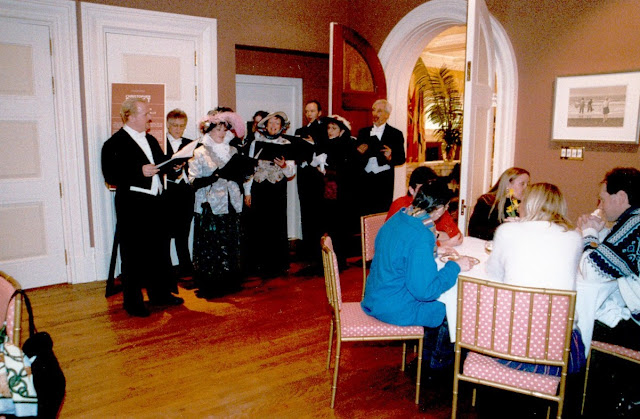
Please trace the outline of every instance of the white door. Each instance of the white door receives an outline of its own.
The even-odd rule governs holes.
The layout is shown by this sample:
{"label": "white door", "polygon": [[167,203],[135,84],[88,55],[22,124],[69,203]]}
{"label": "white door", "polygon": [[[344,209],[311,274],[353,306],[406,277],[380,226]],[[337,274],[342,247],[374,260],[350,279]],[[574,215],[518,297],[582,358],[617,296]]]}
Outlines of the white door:
{"label": "white door", "polygon": [[106,33],[107,49],[107,80],[110,87],[112,83],[165,83],[165,114],[176,107],[186,111],[189,120],[184,136],[188,138],[194,139],[198,136],[197,127],[197,122],[203,115],[196,115],[197,87],[198,83],[195,62],[195,54],[196,48],[194,40],[181,40],[135,34]]}
{"label": "white door", "polygon": [[[250,120],[256,111],[261,110],[269,112],[284,111],[288,117],[291,124],[287,133],[293,135],[296,129],[302,126],[299,116],[302,112],[302,79],[296,78],[274,77],[243,75],[236,75],[236,101],[237,111],[246,121]],[[288,237],[292,239],[302,239],[300,212],[297,188],[297,182],[295,178],[287,184],[287,203]]]}
{"label": "white door", "polygon": [[467,19],[466,71],[465,80],[463,139],[461,153],[461,162],[460,208],[459,227],[466,235],[466,229],[468,218],[478,197],[488,189],[491,179],[493,142],[494,110],[492,106],[492,99],[495,83],[495,55],[493,49],[493,38],[489,13],[484,0],[469,0]]}
{"label": "white door", "polygon": [[20,22],[6,18],[0,18],[0,117],[0,205],[0,269],[16,278],[24,288],[30,288],[68,282],[65,258],[57,143],[56,133],[51,56],[49,42],[50,36],[48,26]]}

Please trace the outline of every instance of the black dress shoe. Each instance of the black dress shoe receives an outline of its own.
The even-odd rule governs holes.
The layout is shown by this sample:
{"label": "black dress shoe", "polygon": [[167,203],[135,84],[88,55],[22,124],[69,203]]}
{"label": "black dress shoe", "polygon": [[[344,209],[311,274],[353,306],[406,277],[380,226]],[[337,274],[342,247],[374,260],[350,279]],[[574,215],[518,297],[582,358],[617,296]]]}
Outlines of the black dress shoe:
{"label": "black dress shoe", "polygon": [[170,294],[170,295],[164,298],[160,299],[151,300],[150,303],[151,304],[155,306],[176,306],[181,305],[184,303],[184,299],[181,298]]}
{"label": "black dress shoe", "polygon": [[142,318],[150,316],[150,312],[146,307],[142,306],[140,307],[126,307],[124,308],[127,313],[131,316],[136,317],[142,317]]}

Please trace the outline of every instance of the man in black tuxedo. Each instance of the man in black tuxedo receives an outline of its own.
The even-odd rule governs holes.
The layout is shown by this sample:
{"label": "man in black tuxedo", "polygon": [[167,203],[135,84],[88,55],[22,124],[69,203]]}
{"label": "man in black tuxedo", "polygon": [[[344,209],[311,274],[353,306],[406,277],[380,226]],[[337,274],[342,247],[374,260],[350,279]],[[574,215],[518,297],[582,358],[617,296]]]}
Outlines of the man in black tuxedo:
{"label": "man in black tuxedo", "polygon": [[[173,166],[174,176],[167,176],[166,189],[163,195],[167,201],[168,209],[166,221],[170,227],[170,237],[174,239],[174,243],[179,263],[177,273],[180,278],[192,276],[193,269],[189,249],[188,241],[194,210],[194,204],[195,196],[193,190],[188,181],[186,162]],[[167,159],[192,141],[182,136],[187,125],[188,118],[185,112],[179,109],[174,109],[167,114],[167,134],[164,149]]]}
{"label": "man in black tuxedo", "polygon": [[327,128],[320,118],[322,114],[322,109],[319,101],[313,100],[306,103],[305,108],[305,117],[308,122],[305,126],[296,130],[295,135],[303,139],[295,144],[296,148],[297,182],[301,216],[302,232],[302,240],[298,254],[301,259],[311,264],[310,268],[300,272],[312,274],[321,269],[321,259],[320,240],[323,233],[322,213],[324,190],[324,175],[321,171],[324,167],[319,167],[317,157],[322,153],[328,138]]}
{"label": "man in black tuxedo", "polygon": [[120,114],[125,125],[104,143],[102,150],[102,168],[106,183],[116,186],[115,204],[120,242],[121,265],[123,281],[123,307],[131,316],[146,317],[151,313],[144,305],[142,288],[146,287],[150,302],[154,305],[178,305],[183,303],[182,299],[171,294],[170,289],[172,276],[169,249],[169,235],[162,218],[166,216],[165,200],[161,196],[163,189],[160,172],[156,165],[166,160],[158,141],[146,132],[151,122],[149,105],[141,98],[129,98],[122,104]]}
{"label": "man in black tuxedo", "polygon": [[381,99],[374,102],[372,107],[373,125],[360,130],[356,140],[355,149],[352,155],[356,177],[355,181],[359,212],[359,216],[388,211],[393,199],[394,181],[394,167],[405,163],[404,138],[402,132],[386,123],[392,110],[391,104],[385,100]]}

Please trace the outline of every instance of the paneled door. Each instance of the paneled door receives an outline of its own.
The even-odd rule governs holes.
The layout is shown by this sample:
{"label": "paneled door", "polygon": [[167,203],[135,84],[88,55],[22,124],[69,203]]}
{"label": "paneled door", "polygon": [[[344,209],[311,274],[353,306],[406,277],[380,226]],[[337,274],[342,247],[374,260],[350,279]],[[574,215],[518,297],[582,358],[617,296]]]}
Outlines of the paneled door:
{"label": "paneled door", "polygon": [[198,84],[196,69],[196,46],[193,40],[170,39],[139,34],[106,33],[107,47],[107,74],[109,86],[113,83],[165,83],[165,112],[179,107],[186,112],[189,120],[184,136],[188,138],[194,139],[198,136],[197,127],[197,122],[203,115],[196,115],[197,88]]}
{"label": "paneled door", "polygon": [[24,288],[30,288],[68,282],[64,244],[60,179],[55,121],[54,94],[49,27],[2,17],[0,23],[0,117],[0,269],[16,278]]}
{"label": "paneled door", "polygon": [[330,67],[329,72],[330,94],[330,114],[339,114],[351,122],[353,136],[357,135],[358,130],[372,124],[371,108],[376,99],[387,99],[387,89],[384,71],[375,49],[357,32],[346,26],[333,22],[330,25]]}
{"label": "paneled door", "polygon": [[458,222],[460,230],[465,234],[468,219],[478,197],[488,189],[491,179],[493,160],[494,112],[492,99],[495,88],[495,54],[493,44],[493,38],[489,13],[484,0],[470,0],[468,4],[467,29],[466,61],[467,65],[465,77],[464,110],[463,140],[461,151],[460,214]]}

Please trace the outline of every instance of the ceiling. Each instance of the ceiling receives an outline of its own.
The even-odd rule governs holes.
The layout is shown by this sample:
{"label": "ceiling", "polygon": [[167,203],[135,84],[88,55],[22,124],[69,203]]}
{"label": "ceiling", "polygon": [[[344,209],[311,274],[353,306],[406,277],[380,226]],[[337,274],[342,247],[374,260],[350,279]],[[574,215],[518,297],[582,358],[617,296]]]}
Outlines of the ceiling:
{"label": "ceiling", "polygon": [[441,33],[426,46],[421,55],[423,61],[427,67],[439,68],[444,65],[449,68],[455,70],[464,71],[466,38],[466,26],[462,25],[449,28]]}

